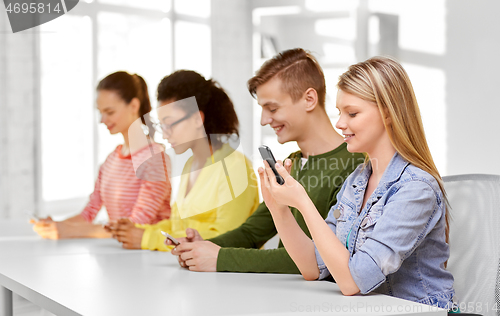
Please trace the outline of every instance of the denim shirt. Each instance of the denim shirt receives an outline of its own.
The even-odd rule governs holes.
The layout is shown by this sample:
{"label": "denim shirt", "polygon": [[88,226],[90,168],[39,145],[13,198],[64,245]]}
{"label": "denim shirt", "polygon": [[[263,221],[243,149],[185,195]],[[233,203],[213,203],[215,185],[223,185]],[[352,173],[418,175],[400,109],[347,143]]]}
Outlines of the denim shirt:
{"label": "denim shirt", "polygon": [[[444,267],[444,263],[449,257],[449,247],[445,240],[445,202],[437,181],[428,173],[405,161],[397,152],[390,162],[373,194],[367,199],[366,206],[361,210],[365,191],[372,170],[371,163],[359,166],[346,180],[337,196],[337,204],[332,207],[325,221],[338,238],[342,244],[346,245],[350,253],[349,269],[356,284],[362,294],[373,292],[389,295],[412,301],[449,309],[454,295],[453,276]],[[330,274],[316,247],[316,257],[320,273],[319,279],[327,278]]]}

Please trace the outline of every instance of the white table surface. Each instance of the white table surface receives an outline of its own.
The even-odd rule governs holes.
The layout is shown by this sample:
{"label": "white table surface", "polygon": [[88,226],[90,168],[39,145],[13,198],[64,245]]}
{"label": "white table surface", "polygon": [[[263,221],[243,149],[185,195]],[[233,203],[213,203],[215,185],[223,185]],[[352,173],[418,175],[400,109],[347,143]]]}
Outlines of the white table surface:
{"label": "white table surface", "polygon": [[[191,272],[178,266],[176,258],[169,253],[138,250],[134,251],[122,249],[116,240],[103,239],[44,240],[33,234],[29,233],[15,237],[0,236],[0,285],[22,296],[36,304],[58,315],[261,315],[295,315],[300,312],[309,315],[325,314],[346,315],[424,315],[445,316],[446,311],[382,295],[359,295],[348,297],[342,295],[336,284],[323,281],[306,281],[299,275],[239,273],[203,273]],[[0,221],[0,233],[6,224]]]}
{"label": "white table surface", "polygon": [[27,219],[21,220],[20,219],[16,220],[4,220],[0,219],[0,240],[12,238],[17,237],[36,236],[36,233],[33,231],[32,226]]}

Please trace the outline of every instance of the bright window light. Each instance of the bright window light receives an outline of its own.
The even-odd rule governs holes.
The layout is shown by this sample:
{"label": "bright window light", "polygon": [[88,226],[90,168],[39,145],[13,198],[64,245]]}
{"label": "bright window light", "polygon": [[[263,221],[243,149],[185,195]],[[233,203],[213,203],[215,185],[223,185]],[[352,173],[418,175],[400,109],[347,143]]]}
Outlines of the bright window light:
{"label": "bright window light", "polygon": [[444,55],[446,52],[446,0],[408,0],[404,1],[396,0],[372,0],[368,2],[370,11],[398,15],[399,17],[399,44],[401,49],[415,51],[437,55]]}
{"label": "bright window light", "polygon": [[301,12],[301,8],[298,6],[282,6],[278,7],[269,7],[257,8],[253,10],[253,24],[255,25],[259,25],[261,20],[261,17],[265,16],[269,16],[290,15],[298,14]]}
{"label": "bright window light", "polygon": [[338,90],[337,85],[339,78],[339,76],[347,70],[347,66],[342,68],[324,68],[323,71],[325,76],[326,90],[326,110],[328,115],[332,120],[333,125],[335,125],[338,118],[338,111],[336,108],[336,99]]}
{"label": "bright window light", "polygon": [[211,0],[175,0],[174,5],[176,13],[194,16],[199,17],[206,18],[210,17],[211,13]]}
{"label": "bright window light", "polygon": [[359,1],[355,0],[305,0],[305,8],[310,11],[316,12],[337,11],[348,11],[355,10],[358,6]]}
{"label": "bright window light", "polygon": [[[159,10],[163,12],[166,12],[170,11],[171,5],[171,0],[139,0],[141,1],[133,0],[99,0],[99,2],[103,3],[116,5],[121,6],[125,6],[136,7],[140,8],[145,9]],[[89,0],[84,0],[87,1]]]}
{"label": "bright window light", "polygon": [[[98,38],[98,81],[113,72],[122,70],[138,74],[143,77],[148,85],[150,98],[154,106],[156,88],[161,79],[172,72],[171,35],[171,22],[167,19],[155,19],[124,15],[116,13],[103,12],[98,14],[99,31]],[[99,124],[98,130],[99,142],[98,160],[101,164],[109,154],[118,144],[123,143],[123,138],[120,134],[112,136],[104,125]],[[152,116],[156,115],[154,110]]]}
{"label": "bright window light", "polygon": [[341,63],[350,64],[355,62],[355,51],[354,47],[348,45],[344,45],[331,43],[324,43],[323,45],[324,57],[322,61],[326,63]]}
{"label": "bright window light", "polygon": [[[53,201],[85,196],[92,192],[94,179],[93,152],[93,128],[92,45],[91,35],[92,31],[91,21],[88,17],[65,15],[40,26],[41,78],[41,135],[42,177],[42,197],[44,201]],[[70,73],[70,80],[60,80],[67,77]]]}
{"label": "bright window light", "polygon": [[330,37],[348,40],[354,40],[356,37],[356,29],[355,20],[351,18],[336,18],[332,19],[318,19],[315,23],[315,30],[316,34]]}
{"label": "bright window light", "polygon": [[210,78],[212,73],[211,68],[211,40],[210,27],[207,25],[181,21],[177,21],[175,28],[175,69],[187,69],[197,71],[208,79]]}

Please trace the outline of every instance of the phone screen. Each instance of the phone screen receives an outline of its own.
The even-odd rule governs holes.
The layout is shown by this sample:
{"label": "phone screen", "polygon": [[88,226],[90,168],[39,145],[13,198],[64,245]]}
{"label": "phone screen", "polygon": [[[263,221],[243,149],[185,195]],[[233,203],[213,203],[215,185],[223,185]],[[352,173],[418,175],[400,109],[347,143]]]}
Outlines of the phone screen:
{"label": "phone screen", "polygon": [[163,231],[161,231],[161,234],[165,236],[165,237],[173,242],[176,246],[180,244],[179,241],[178,241],[173,237],[169,234]]}

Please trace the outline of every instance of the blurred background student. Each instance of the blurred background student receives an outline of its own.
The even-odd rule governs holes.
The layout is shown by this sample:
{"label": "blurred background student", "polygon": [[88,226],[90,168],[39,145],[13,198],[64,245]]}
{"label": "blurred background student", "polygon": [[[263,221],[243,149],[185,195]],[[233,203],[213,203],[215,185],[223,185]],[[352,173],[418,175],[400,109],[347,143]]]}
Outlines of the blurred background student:
{"label": "blurred background student", "polygon": [[134,249],[145,249],[166,251],[170,249],[164,244],[165,238],[159,231],[165,231],[176,237],[184,237],[187,228],[194,228],[205,238],[212,238],[241,225],[254,211],[259,203],[258,191],[256,177],[249,160],[241,152],[234,150],[227,141],[239,135],[238,127],[239,123],[232,101],[215,80],[207,80],[195,71],[179,70],[164,78],[159,84],[157,93],[159,104],[158,115],[163,136],[172,146],[176,154],[181,154],[191,149],[193,154],[186,163],[182,171],[179,190],[175,201],[170,219],[164,220],[154,225],[134,225],[130,219],[121,219],[109,226],[114,238],[123,243],[123,248]]}
{"label": "blurred background student", "polygon": [[[36,222],[33,229],[44,238],[56,239],[71,238],[107,238],[112,237],[103,227],[92,222],[103,205],[106,209],[111,222],[120,218],[127,218],[132,222],[142,224],[155,223],[170,216],[170,201],[171,187],[167,173],[170,163],[168,156],[164,154],[164,147],[160,144],[152,142],[153,137],[149,137],[147,146],[131,150],[129,143],[129,127],[140,118],[143,124],[148,125],[149,135],[153,136],[154,131],[151,122],[145,120],[144,115],[152,111],[146,83],[142,77],[136,74],[132,75],[122,70],[111,74],[100,81],[97,87],[97,107],[101,116],[101,122],[106,125],[111,134],[122,133],[124,140],[123,144],[117,146],[100,167],[94,190],[86,206],[80,214],[59,222],[53,221],[51,217]],[[147,181],[136,175],[136,171],[132,159],[144,162],[140,167],[141,172],[149,175],[149,178],[164,179],[161,181]],[[161,152],[163,157],[161,164],[155,163],[153,159],[149,159],[152,152]]]}

